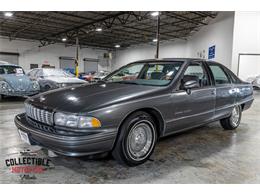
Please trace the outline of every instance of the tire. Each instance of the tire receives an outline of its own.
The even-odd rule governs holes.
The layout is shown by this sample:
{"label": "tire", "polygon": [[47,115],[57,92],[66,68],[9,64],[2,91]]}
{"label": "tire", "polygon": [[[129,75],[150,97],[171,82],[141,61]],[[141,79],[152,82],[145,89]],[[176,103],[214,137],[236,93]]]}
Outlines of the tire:
{"label": "tire", "polygon": [[43,91],[48,91],[52,88],[48,85],[45,85],[43,89]]}
{"label": "tire", "polygon": [[112,155],[119,163],[130,166],[136,166],[146,162],[152,153],[154,149],[155,145],[157,141],[157,133],[156,126],[152,117],[147,113],[142,111],[138,111],[130,115],[124,122],[119,130],[119,134],[113,150]]}
{"label": "tire", "polygon": [[3,97],[4,96],[0,94],[0,103],[2,101]]}
{"label": "tire", "polygon": [[226,118],[220,120],[220,123],[222,127],[226,130],[232,130],[236,129],[239,125],[241,120],[242,112],[242,110],[240,105],[236,105],[233,109],[230,116]]}

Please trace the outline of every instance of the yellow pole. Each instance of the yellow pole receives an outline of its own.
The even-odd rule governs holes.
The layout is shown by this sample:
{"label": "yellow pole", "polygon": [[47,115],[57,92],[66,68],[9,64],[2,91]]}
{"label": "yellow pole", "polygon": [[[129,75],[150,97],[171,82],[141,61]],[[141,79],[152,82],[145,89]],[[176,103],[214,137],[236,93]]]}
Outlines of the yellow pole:
{"label": "yellow pole", "polygon": [[76,64],[75,71],[76,77],[79,77],[79,67],[78,69],[79,63],[79,50],[78,52],[79,48],[79,41],[77,36],[76,39],[76,55],[75,66]]}

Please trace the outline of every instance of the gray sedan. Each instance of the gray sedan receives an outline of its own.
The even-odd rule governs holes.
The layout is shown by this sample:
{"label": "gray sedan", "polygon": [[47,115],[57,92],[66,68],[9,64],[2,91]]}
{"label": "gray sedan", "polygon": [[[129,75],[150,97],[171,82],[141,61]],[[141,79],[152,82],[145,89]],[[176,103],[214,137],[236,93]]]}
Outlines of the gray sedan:
{"label": "gray sedan", "polygon": [[152,153],[158,139],[165,136],[186,130],[219,120],[223,128],[227,130],[233,130],[239,126],[242,112],[250,107],[253,101],[253,92],[251,84],[242,81],[224,66],[216,62],[193,59],[162,59],[158,60],[147,60],[135,62],[127,65],[112,73],[97,84],[72,87],[44,93],[28,99],[25,103],[26,112],[15,116],[15,123],[23,140],[30,144],[40,145],[59,154],[70,156],[81,156],[112,151],[114,158],[120,162],[131,166],[135,166],[145,162]]}

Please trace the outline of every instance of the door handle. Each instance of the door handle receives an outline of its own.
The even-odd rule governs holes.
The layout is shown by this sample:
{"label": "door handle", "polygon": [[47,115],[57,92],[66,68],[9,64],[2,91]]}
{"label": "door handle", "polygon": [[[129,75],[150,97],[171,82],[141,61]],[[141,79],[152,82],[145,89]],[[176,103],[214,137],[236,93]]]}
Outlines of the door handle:
{"label": "door handle", "polygon": [[216,93],[215,89],[214,91],[213,89],[211,92],[211,95],[215,95]]}

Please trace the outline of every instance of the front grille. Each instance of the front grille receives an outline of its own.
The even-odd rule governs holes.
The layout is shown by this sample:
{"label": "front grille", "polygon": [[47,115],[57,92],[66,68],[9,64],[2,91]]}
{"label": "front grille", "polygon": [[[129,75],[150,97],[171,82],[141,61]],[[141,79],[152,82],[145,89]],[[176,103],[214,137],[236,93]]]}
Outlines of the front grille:
{"label": "front grille", "polygon": [[51,112],[37,108],[29,104],[25,104],[25,108],[27,116],[35,120],[46,124],[51,125],[53,124],[53,116]]}

